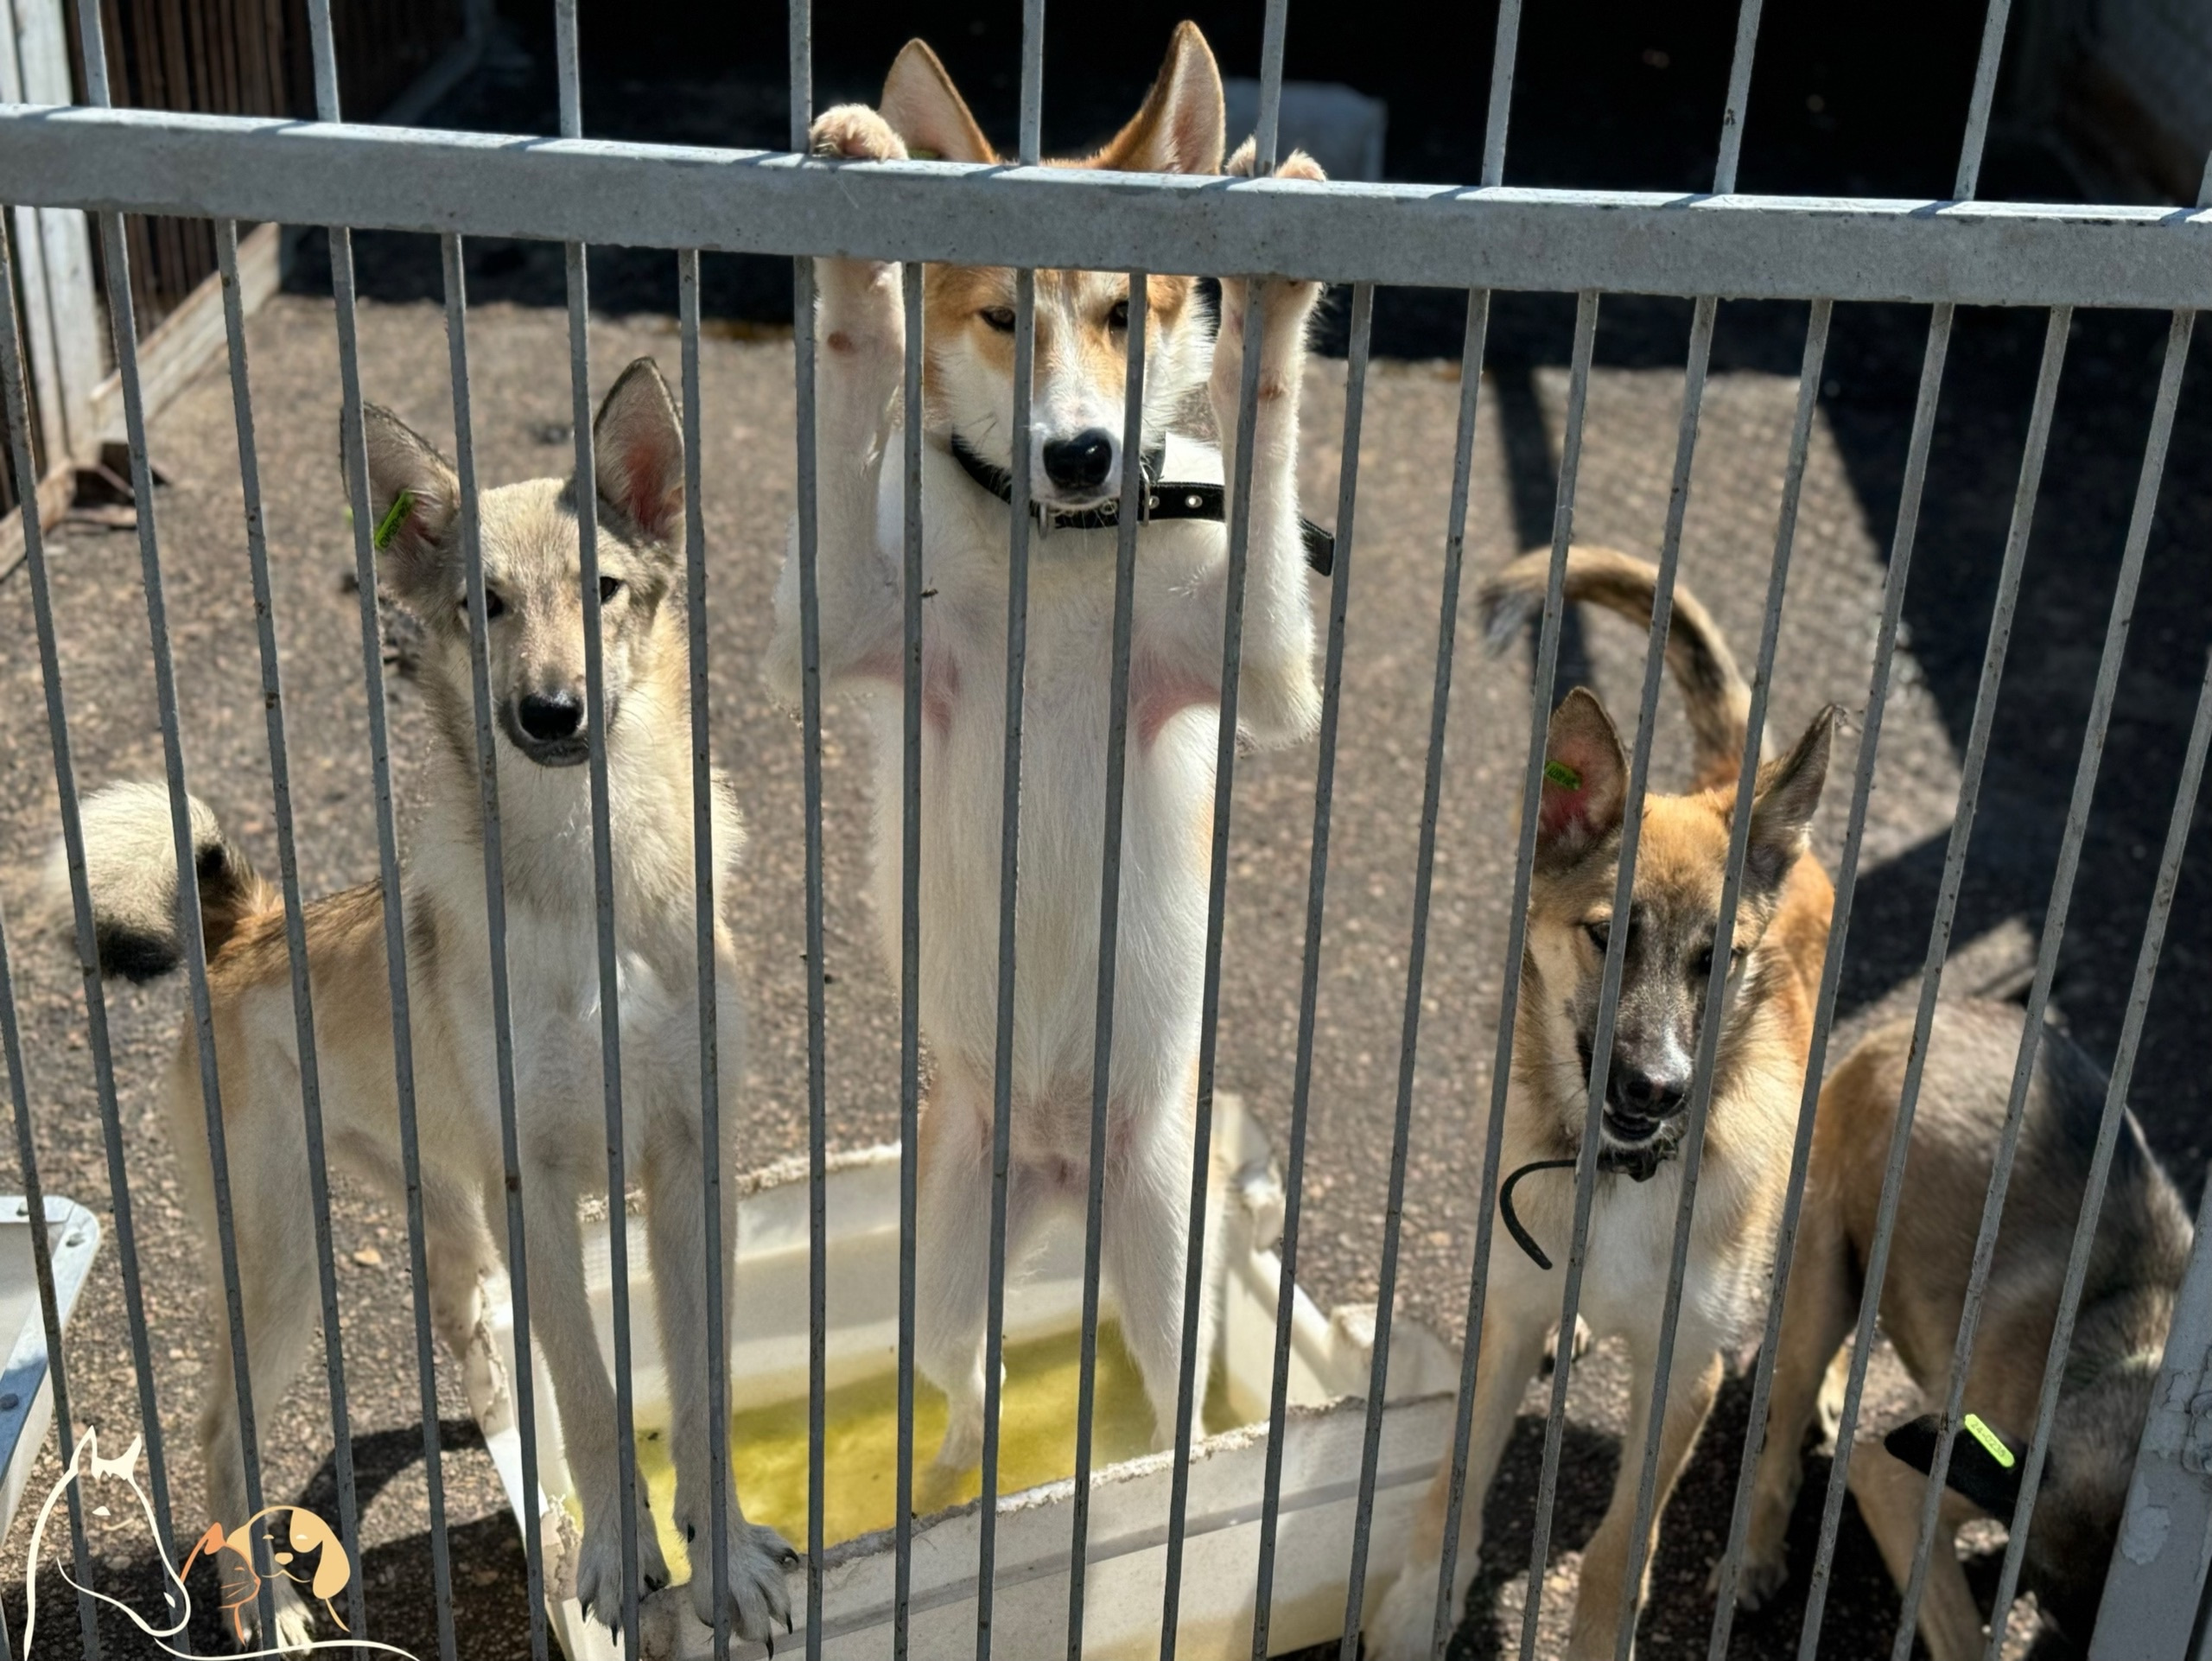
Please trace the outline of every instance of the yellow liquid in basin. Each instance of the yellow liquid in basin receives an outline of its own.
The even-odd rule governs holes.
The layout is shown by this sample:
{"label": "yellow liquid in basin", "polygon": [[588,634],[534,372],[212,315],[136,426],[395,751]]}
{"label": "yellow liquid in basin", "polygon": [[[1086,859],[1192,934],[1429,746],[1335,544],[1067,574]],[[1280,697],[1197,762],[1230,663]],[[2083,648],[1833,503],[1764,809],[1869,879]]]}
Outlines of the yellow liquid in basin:
{"label": "yellow liquid in basin", "polygon": [[[894,1524],[896,1499],[897,1377],[894,1371],[834,1389],[824,1398],[824,1542],[832,1545]],[[1071,1331],[1007,1349],[1001,1421],[1000,1491],[1002,1495],[1072,1476],[1080,1363],[1080,1334]],[[808,1403],[804,1397],[734,1414],[731,1424],[732,1469],[747,1520],[770,1524],[804,1550],[809,1521]],[[1140,1377],[1112,1324],[1100,1327],[1092,1449],[1095,1469],[1150,1451],[1154,1416]],[[925,1515],[976,1499],[982,1491],[980,1467],[943,1480],[931,1468],[948,1418],[945,1397],[919,1377],[914,1389],[915,1510]],[[675,1476],[665,1429],[653,1426],[638,1433],[638,1472],[647,1488],[664,1556],[675,1581],[689,1578],[686,1548],[673,1529]],[[1234,1422],[1218,1367],[1207,1393],[1206,1420],[1217,1430]]]}

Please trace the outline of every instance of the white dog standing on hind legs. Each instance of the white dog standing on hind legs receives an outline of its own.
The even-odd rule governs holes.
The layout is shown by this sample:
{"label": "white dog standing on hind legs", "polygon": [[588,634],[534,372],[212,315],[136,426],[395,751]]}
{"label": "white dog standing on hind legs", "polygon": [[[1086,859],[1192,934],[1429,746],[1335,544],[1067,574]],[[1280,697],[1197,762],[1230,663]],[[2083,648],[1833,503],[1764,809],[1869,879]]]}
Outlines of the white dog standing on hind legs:
{"label": "white dog standing on hind legs", "polygon": [[[1039,270],[1032,421],[1033,500],[1054,521],[1031,542],[1007,1235],[1014,1263],[1048,1212],[1080,1211],[1087,1189],[1116,532],[1109,509],[1122,490],[1128,315],[1133,300],[1148,309],[1143,427],[1148,480],[1223,480],[1217,450],[1169,429],[1185,398],[1206,378],[1220,431],[1235,433],[1244,341],[1245,283],[1225,281],[1218,350],[1191,278],[1153,277],[1139,297],[1118,273]],[[1015,289],[1012,270],[934,265],[925,275],[924,627],[919,1018],[936,1068],[919,1146],[918,1360],[952,1403],[939,1470],[972,1467],[982,1442],[1010,514],[1001,491],[1010,460]],[[1176,1420],[1226,577],[1224,524],[1161,518],[1139,531],[1103,1249],[1104,1274],[1154,1411],[1156,1445],[1168,1446]],[[897,264],[825,259],[817,264],[820,657],[824,684],[863,697],[876,723],[875,908],[889,962],[898,963],[901,774],[903,493],[899,469],[905,327]],[[1287,743],[1309,733],[1319,710],[1295,475],[1300,388],[1315,285],[1275,284],[1263,309],[1238,723],[1252,742]],[[840,105],[815,122],[814,155],[842,161],[995,159],[937,58],[917,41],[891,68],[880,110]],[[1152,172],[1219,173],[1224,120],[1219,74],[1202,35],[1185,22],[1142,111],[1087,166]],[[779,694],[797,702],[799,652],[796,552],[783,572],[771,674]],[[1211,1307],[1198,1322],[1201,1362],[1213,1344]],[[1318,179],[1311,161],[1294,155],[1282,174]]]}
{"label": "white dog standing on hind legs", "polygon": [[[496,742],[531,1333],[556,1391],[564,1453],[585,1517],[574,1588],[588,1614],[614,1626],[623,1605],[616,1402],[587,1293],[577,1203],[607,1184],[579,536],[574,481],[546,478],[482,492],[480,510]],[[709,1527],[713,1436],[728,1430],[708,1422],[703,1259],[706,1217],[700,1115],[691,767],[683,561],[683,440],[665,385],[642,360],[609,392],[595,423],[605,722],[620,965],[626,1161],[645,1187],[653,1290],[671,1389],[677,1527],[694,1542],[689,1605],[702,1622],[715,1615],[701,1539]],[[455,474],[431,446],[382,409],[367,406],[363,420],[382,579],[426,630],[421,684],[431,718],[420,813],[405,855],[403,887],[429,1300],[439,1336],[475,1372],[471,1397],[498,1388],[478,1348],[481,1276],[498,1270],[506,1241],[505,1170],[495,1073],[474,716]],[[317,1327],[301,1085],[283,900],[194,801],[192,821],[253,1397],[266,1424]],[[402,1170],[381,887],[374,881],[304,907],[329,1162],[396,1195]],[[121,785],[84,802],[88,873],[103,969],[141,980],[172,971],[184,959],[168,794],[162,786]],[[218,1293],[200,1439],[213,1518],[234,1527],[248,1515],[227,1317]],[[784,1573],[798,1560],[774,1531],[748,1524],[728,1492],[728,1611],[741,1636],[762,1640],[790,1616]],[[208,1253],[210,1285],[221,1282],[195,1032],[186,1023],[169,1079],[170,1136]],[[725,1163],[744,1043],[734,942],[718,920],[715,944]],[[277,1643],[296,1649],[313,1638],[313,1618],[289,1580],[277,1577]],[[744,842],[737,807],[717,774],[714,849],[722,880]],[[669,1578],[640,1481],[636,1543],[645,1591]],[[734,1187],[723,1186],[722,1238],[734,1243]]]}

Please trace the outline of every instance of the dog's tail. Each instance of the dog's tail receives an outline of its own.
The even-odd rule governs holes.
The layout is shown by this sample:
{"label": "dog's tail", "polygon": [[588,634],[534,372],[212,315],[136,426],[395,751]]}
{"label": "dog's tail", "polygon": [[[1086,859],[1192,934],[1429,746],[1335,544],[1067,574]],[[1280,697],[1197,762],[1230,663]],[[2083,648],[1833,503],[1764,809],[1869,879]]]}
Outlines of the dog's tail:
{"label": "dog's tail", "polygon": [[[1716,623],[1688,589],[1678,582],[1674,593],[1665,659],[1685,699],[1694,739],[1697,780],[1706,787],[1734,780],[1747,738],[1751,692]],[[1567,601],[1596,604],[1648,627],[1652,615],[1658,576],[1656,566],[1609,548],[1578,545],[1569,549],[1564,589]],[[1483,585],[1479,598],[1491,647],[1501,651],[1541,609],[1548,588],[1550,552],[1541,549],[1516,558]]]}
{"label": "dog's tail", "polygon": [[[175,853],[168,790],[160,783],[125,783],[105,787],[81,801],[80,811],[97,952],[102,972],[143,983],[174,971],[183,960]],[[212,961],[247,920],[279,904],[277,893],[255,869],[242,850],[224,835],[211,809],[196,799],[188,798],[204,945]],[[48,906],[65,916],[70,903],[65,850],[57,845],[44,874]]]}

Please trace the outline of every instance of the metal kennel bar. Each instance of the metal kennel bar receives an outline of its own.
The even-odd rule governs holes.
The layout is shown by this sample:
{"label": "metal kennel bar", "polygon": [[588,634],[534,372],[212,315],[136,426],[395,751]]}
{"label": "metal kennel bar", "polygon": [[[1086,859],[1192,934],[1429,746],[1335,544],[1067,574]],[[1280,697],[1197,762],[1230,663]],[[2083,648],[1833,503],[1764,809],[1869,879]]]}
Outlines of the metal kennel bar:
{"label": "metal kennel bar", "polygon": [[[239,219],[330,221],[439,1638],[455,1654],[400,888],[366,462],[351,227],[439,235],[444,260],[525,1492],[537,1491],[538,1459],[486,597],[467,348],[464,235],[522,235],[565,243],[575,467],[592,478],[588,245],[628,243],[676,250],[679,270],[693,811],[709,1353],[726,1358],[700,372],[701,251],[789,253],[794,258],[796,468],[804,829],[810,1339],[805,1649],[824,1644],[829,1133],[816,309],[818,256],[902,260],[902,649],[899,1282],[893,1654],[904,1657],[913,1573],[924,568],[921,422],[923,262],[1017,268],[976,1655],[993,1652],[1014,1049],[1038,269],[1251,272],[1230,479],[1189,1234],[1160,1624],[1160,1661],[1178,1653],[1193,1445],[1207,1359],[1198,1352],[1262,321],[1286,278],[1353,282],[1351,357],[1331,588],[1268,1425],[1259,1515],[1254,1661],[1269,1648],[1360,440],[1376,283],[1450,285],[1468,296],[1373,1346],[1355,1499],[1342,1655],[1358,1652],[1389,1375],[1471,470],[1491,295],[1498,288],[1573,291],[1578,298],[1547,593],[1538,633],[1523,796],[1539,794],[1602,296],[1624,291],[1694,300],[1670,494],[1632,751],[1613,914],[1631,894],[1667,633],[1719,295],[1811,299],[1738,799],[1755,780],[1834,302],[1898,299],[1932,306],[1772,1282],[1709,1645],[1724,1653],[1955,308],[2035,304],[2050,312],[1797,1651],[1817,1652],[1922,1066],[1960,893],[2075,306],[2147,306],[2171,311],[2171,334],[2030,997],[2003,1142],[1985,1205],[1931,1481],[1892,1652],[1903,1661],[1936,1538],[1941,1473],[1948,1458],[2198,309],[2212,303],[2212,187],[2193,211],[1974,205],[2009,0],[1986,12],[1955,184],[1948,204],[1741,197],[1734,193],[1760,0],[1739,9],[1713,193],[1690,197],[1538,190],[1503,183],[1519,6],[1500,7],[1480,186],[1471,191],[1276,181],[1287,0],[1267,0],[1255,175],[1250,181],[1056,173],[1040,167],[1045,7],[1024,0],[1019,154],[1014,166],[827,165],[806,156],[813,104],[810,0],[790,0],[790,154],[681,150],[583,138],[575,0],[556,0],[559,139],[372,130],[341,123],[327,0],[309,0],[320,124],[0,105],[0,200],[101,214],[139,498],[139,533],[249,1493],[261,1503],[253,1404],[143,410],[130,341],[126,211],[214,219],[229,275]],[[619,976],[595,506],[578,491],[626,1651],[640,1650],[640,1544],[632,1381]],[[1139,469],[1124,468],[1110,675],[1067,1653],[1083,1653],[1139,499]],[[342,1528],[358,1555],[354,1485],[278,662],[242,318],[233,283],[225,297],[244,493],[265,686]],[[47,570],[35,523],[28,554],[136,1374],[164,1546],[175,1543]],[[2088,1255],[2212,732],[2211,670],[2197,704],[1999,1582],[1992,1661],[2015,1587]],[[1599,1130],[1629,931],[1605,950],[1519,1652],[1535,1657],[1570,1391],[1573,1340],[1597,1188]],[[1644,1537],[1661,1500],[1657,1426],[1664,1418],[1721,1021],[1703,1022],[1625,1584],[1645,1569]],[[1451,1606],[1495,1215],[1477,1221],[1433,1644],[1440,1655],[1459,1612]],[[1516,859],[1484,1171],[1500,1161],[1537,825],[1524,816]],[[717,1661],[729,1654],[728,1441],[718,1435],[709,1543]],[[26,1187],[35,1195],[33,1142],[5,939],[0,938],[0,1004]],[[1732,827],[1707,1008],[1720,1009],[1749,841],[1747,812]],[[11,311],[0,348],[18,480],[33,482],[22,415],[23,372]],[[544,1546],[534,1510],[523,1516],[532,1650],[547,1654]],[[1144,308],[1132,307],[1124,455],[1141,451]],[[66,1403],[59,1329],[48,1268],[39,1258],[57,1400]],[[728,1381],[718,1365],[708,1392],[712,1422],[728,1424]],[[93,0],[81,0],[88,68],[98,68]]]}

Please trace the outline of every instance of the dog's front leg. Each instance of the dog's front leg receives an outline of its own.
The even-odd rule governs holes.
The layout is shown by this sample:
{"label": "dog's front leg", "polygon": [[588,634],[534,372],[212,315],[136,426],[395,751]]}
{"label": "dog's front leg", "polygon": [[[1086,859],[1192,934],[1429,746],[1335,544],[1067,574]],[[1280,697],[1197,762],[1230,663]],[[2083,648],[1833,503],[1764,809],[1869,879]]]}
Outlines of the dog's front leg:
{"label": "dog's front leg", "polygon": [[[850,676],[898,678],[901,617],[897,570],[878,544],[878,512],[882,470],[903,386],[905,329],[899,263],[821,258],[814,266],[819,296],[812,324],[817,348],[816,493],[820,669],[826,682]],[[811,151],[817,157],[849,162],[905,159],[905,145],[880,117],[863,105],[834,107],[817,119],[811,130]],[[772,684],[779,695],[796,703],[802,674],[797,531],[776,595],[776,626],[767,663]]]}
{"label": "dog's front leg", "polygon": [[[674,1522],[690,1548],[691,1607],[702,1624],[715,1621],[714,1577],[710,1562],[715,1438],[730,1434],[709,1412],[709,1372],[728,1361],[708,1344],[704,1170],[700,1125],[680,1085],[660,1095],[658,1119],[648,1141],[644,1170],[650,1253],[672,1411],[671,1443],[677,1479]],[[798,1556],[774,1529],[747,1523],[734,1482],[726,1476],[725,1587],[734,1629],[741,1639],[771,1642],[773,1622],[791,1623],[785,1571],[798,1565]],[[724,1342],[730,1329],[730,1265],[736,1241],[736,1189],[725,1157],[721,1208]],[[721,1123],[726,1129],[735,1123],[734,1080],[741,1063],[735,1043],[724,1043]],[[728,999],[725,1032],[735,1023],[734,1003]]]}
{"label": "dog's front leg", "polygon": [[[1538,1367],[1546,1334],[1542,1319],[1498,1297],[1499,1278],[1494,1270],[1478,1359],[1468,1456],[1449,1601],[1450,1621],[1456,1626],[1466,1591],[1475,1576],[1483,1538],[1483,1508],[1524,1391]],[[1451,1500],[1449,1463],[1440,1467],[1421,1505],[1406,1562],[1380,1601],[1370,1601],[1364,1633],[1367,1661],[1428,1661],[1442,1562],[1443,1537]]]}
{"label": "dog's front leg", "polygon": [[1690,1455],[1719,1390],[1723,1371],[1720,1355],[1687,1340],[1676,1354],[1660,1438],[1652,1513],[1645,1537],[1643,1570],[1633,1589],[1624,1587],[1647,1437],[1652,1361],[1637,1355],[1630,1434],[1624,1443],[1613,1496],[1605,1518],[1585,1549],[1568,1651],[1579,1661],[1610,1661],[1616,1653],[1620,1626],[1635,1625],[1648,1588],[1662,1518],[1674,1484]]}
{"label": "dog's front leg", "polygon": [[[528,1159],[524,1185],[531,1338],[544,1358],[558,1407],[565,1457],[583,1513],[583,1539],[577,1568],[576,1594],[587,1616],[618,1628],[624,1595],[618,1472],[619,1424],[614,1390],[602,1359],[585,1282],[576,1191],[551,1160]],[[642,1591],[665,1582],[668,1577],[640,1480],[637,1486],[637,1544]]]}
{"label": "dog's front leg", "polygon": [[[1313,670],[1313,633],[1297,482],[1300,398],[1308,328],[1321,285],[1277,281],[1265,284],[1255,325],[1251,316],[1252,283],[1225,278],[1222,283],[1222,315],[1208,390],[1219,435],[1233,517],[1245,356],[1255,342],[1260,354],[1253,438],[1250,510],[1239,703],[1240,726],[1261,742],[1291,742],[1310,732],[1319,715],[1319,695]],[[1276,169],[1277,177],[1320,180],[1321,169],[1301,152],[1293,154]],[[1220,644],[1219,610],[1210,638],[1192,642],[1217,679]],[[1228,172],[1249,175],[1254,162],[1249,141],[1229,161]]]}

